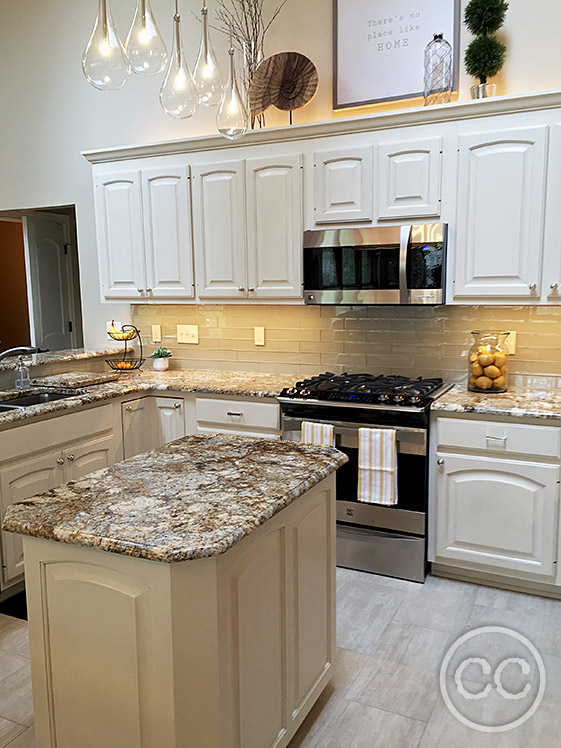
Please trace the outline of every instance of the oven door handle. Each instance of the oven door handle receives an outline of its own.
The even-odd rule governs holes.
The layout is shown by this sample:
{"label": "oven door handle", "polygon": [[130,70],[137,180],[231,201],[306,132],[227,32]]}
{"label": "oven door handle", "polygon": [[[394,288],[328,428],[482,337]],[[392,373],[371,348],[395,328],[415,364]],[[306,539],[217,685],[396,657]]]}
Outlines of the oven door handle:
{"label": "oven door handle", "polygon": [[399,267],[399,280],[400,302],[402,304],[407,304],[409,301],[409,291],[407,285],[407,263],[410,240],[411,232],[411,226],[400,226],[400,244]]}

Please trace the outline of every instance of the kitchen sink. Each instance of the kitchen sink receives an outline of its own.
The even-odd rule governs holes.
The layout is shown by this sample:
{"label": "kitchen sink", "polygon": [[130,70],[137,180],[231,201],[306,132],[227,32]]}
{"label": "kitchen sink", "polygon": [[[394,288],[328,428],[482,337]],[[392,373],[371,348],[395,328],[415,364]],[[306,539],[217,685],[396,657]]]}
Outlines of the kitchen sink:
{"label": "kitchen sink", "polygon": [[81,393],[75,390],[71,392],[60,392],[55,391],[34,393],[27,395],[23,393],[17,397],[6,400],[0,401],[0,412],[7,412],[14,409],[55,401],[66,398],[72,397]]}

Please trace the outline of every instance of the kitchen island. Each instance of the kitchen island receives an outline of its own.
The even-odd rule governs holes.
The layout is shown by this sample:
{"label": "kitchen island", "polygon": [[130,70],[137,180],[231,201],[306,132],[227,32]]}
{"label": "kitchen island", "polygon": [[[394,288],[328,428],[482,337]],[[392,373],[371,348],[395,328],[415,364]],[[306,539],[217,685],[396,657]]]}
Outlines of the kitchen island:
{"label": "kitchen island", "polygon": [[330,678],[334,653],[335,491],[334,472],[347,458],[333,448],[218,435],[190,436],[11,506],[6,515],[3,529],[24,535],[24,542],[37,748],[257,748],[286,746]]}

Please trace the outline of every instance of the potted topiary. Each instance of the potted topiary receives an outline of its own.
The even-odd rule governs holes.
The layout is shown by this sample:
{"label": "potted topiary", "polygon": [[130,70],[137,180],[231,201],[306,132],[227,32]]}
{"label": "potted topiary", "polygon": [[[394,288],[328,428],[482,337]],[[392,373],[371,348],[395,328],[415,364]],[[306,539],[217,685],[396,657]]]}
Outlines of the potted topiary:
{"label": "potted topiary", "polygon": [[464,19],[465,24],[469,30],[475,37],[467,47],[464,59],[466,72],[470,75],[479,79],[480,83],[471,87],[472,98],[476,99],[494,96],[496,91],[496,84],[487,82],[489,78],[494,77],[503,66],[506,53],[506,47],[494,34],[503,24],[509,3],[504,0],[470,0],[465,10]]}
{"label": "potted topiary", "polygon": [[165,347],[158,347],[150,356],[153,360],[153,369],[157,371],[166,371],[169,367],[169,363],[168,359],[173,355],[171,351]]}

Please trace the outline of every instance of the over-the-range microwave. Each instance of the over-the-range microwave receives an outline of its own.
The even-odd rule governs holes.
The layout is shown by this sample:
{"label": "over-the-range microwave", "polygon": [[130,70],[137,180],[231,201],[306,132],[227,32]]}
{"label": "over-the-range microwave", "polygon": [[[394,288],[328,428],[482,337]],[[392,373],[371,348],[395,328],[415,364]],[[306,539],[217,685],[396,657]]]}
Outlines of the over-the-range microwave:
{"label": "over-the-range microwave", "polygon": [[369,305],[377,304],[396,305],[401,304],[422,305],[435,305],[444,303],[447,232],[447,223],[363,228],[350,228],[334,230],[308,231],[304,232],[304,296],[306,304]]}

